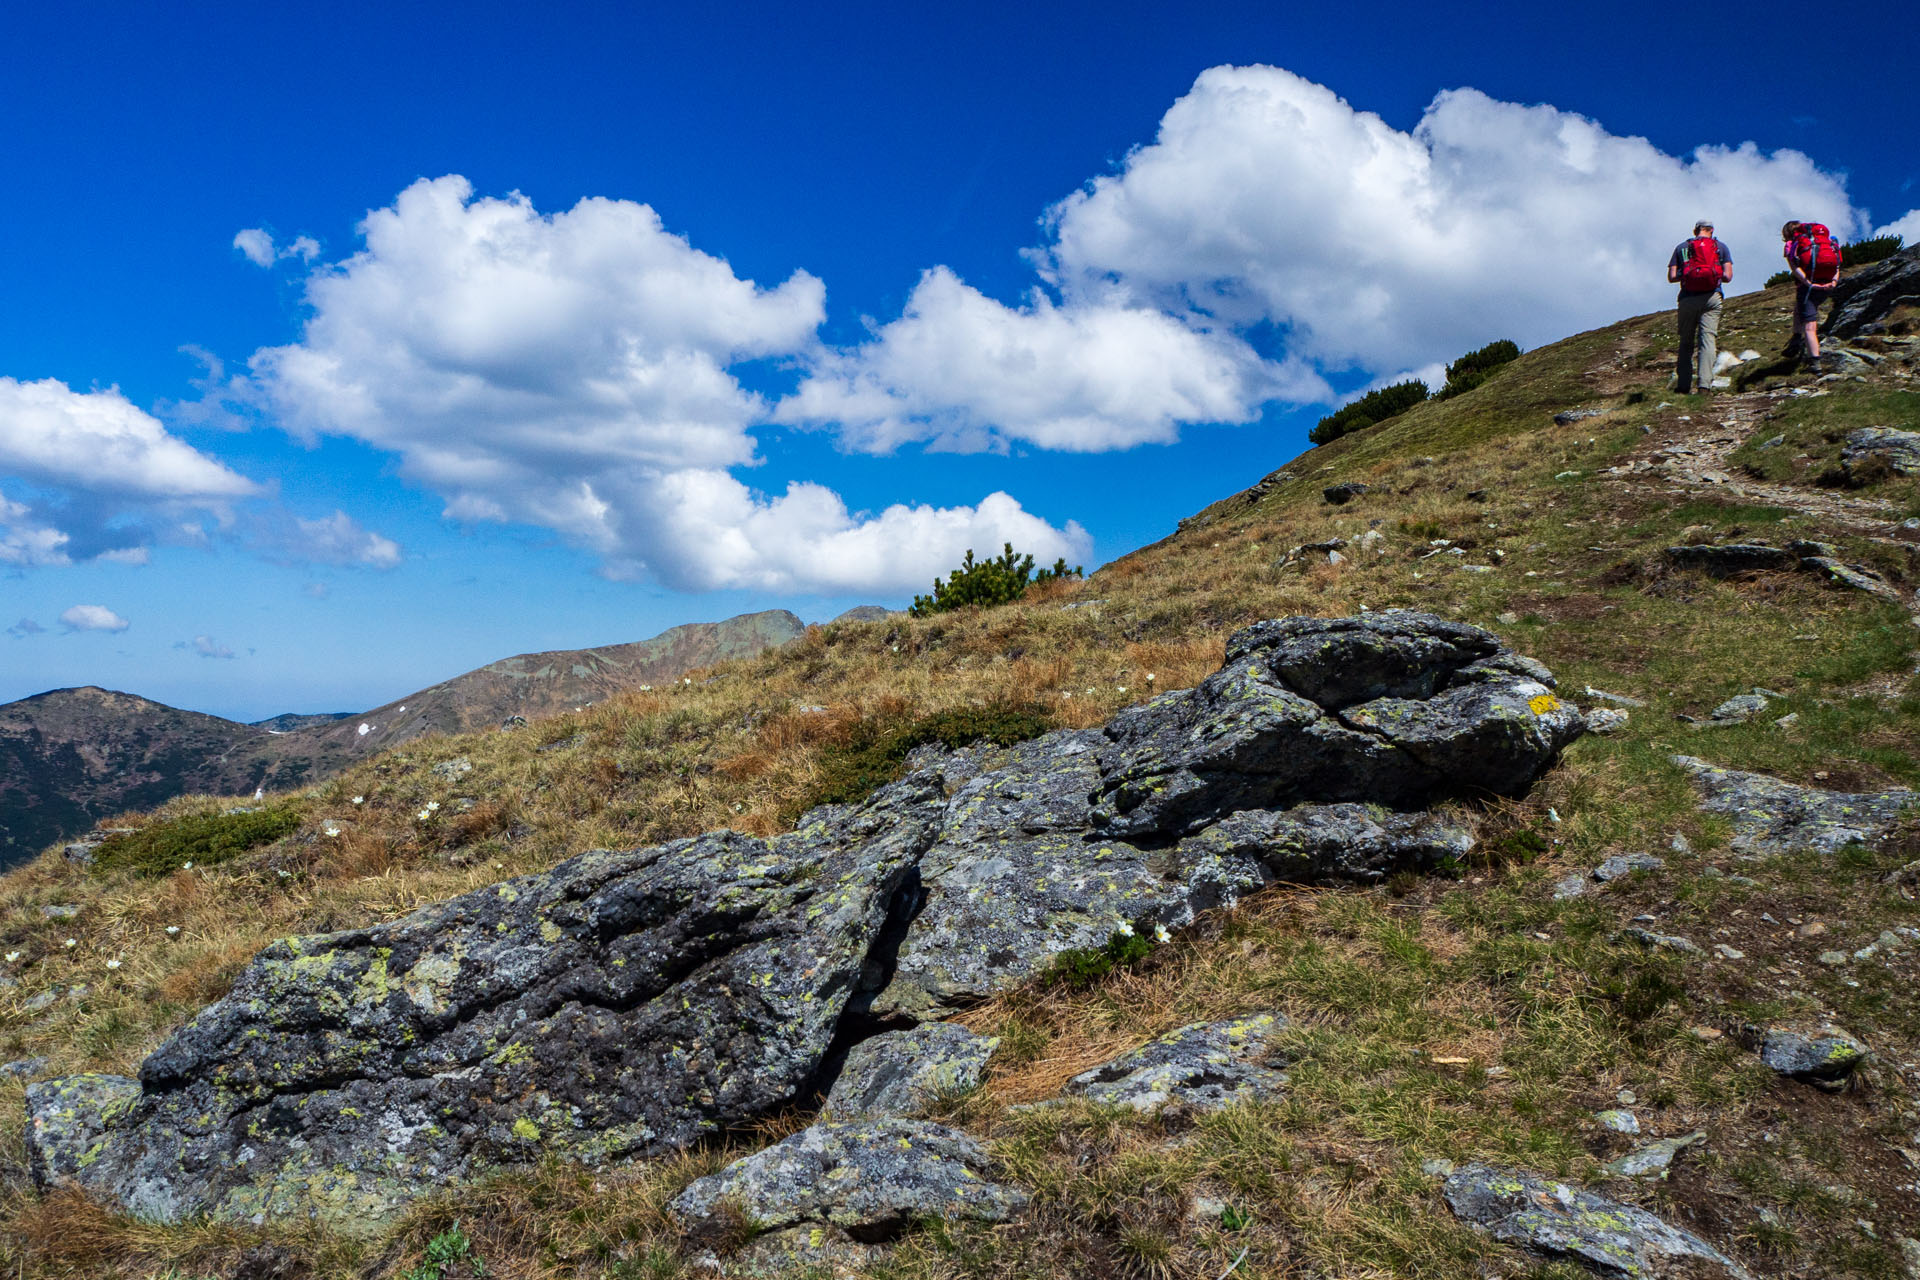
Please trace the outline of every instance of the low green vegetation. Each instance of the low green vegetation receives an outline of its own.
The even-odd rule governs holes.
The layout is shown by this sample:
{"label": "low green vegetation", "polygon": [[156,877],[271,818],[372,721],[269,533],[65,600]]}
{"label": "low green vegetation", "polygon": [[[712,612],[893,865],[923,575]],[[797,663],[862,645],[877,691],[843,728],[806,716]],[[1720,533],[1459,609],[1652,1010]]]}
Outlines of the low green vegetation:
{"label": "low green vegetation", "polygon": [[1036,571],[1032,554],[1018,556],[1009,542],[1000,557],[977,562],[971,548],[966,552],[963,563],[946,580],[936,578],[931,596],[916,596],[909,610],[911,616],[924,617],[969,606],[988,607],[1007,603],[1022,598],[1029,587],[1082,576],[1081,566],[1068,567],[1062,557],[1051,567]]}
{"label": "low green vegetation", "polygon": [[1043,710],[1023,705],[993,705],[956,708],[898,723],[879,718],[856,723],[847,740],[821,752],[818,786],[799,807],[800,811],[818,804],[859,802],[903,773],[907,756],[917,748],[935,743],[954,749],[984,742],[1005,747],[1037,737],[1058,726]]}
{"label": "low green vegetation", "polygon": [[1510,340],[1498,340],[1463,356],[1446,367],[1446,384],[1433,398],[1444,400],[1474,389],[1483,384],[1496,369],[1517,359],[1521,353],[1519,346]]}
{"label": "low green vegetation", "polygon": [[303,817],[296,809],[282,805],[256,809],[236,809],[226,812],[190,815],[156,823],[108,839],[96,850],[93,867],[99,875],[123,870],[150,877],[166,875],[187,866],[213,866],[298,830]]}
{"label": "low green vegetation", "polygon": [[1426,384],[1417,378],[1374,390],[1320,420],[1308,435],[1313,444],[1323,444],[1339,437],[1397,416],[1409,408],[1425,401],[1430,394]]}
{"label": "low green vegetation", "polygon": [[1141,920],[1111,934],[1105,943],[1097,947],[1068,949],[1057,954],[1041,975],[1041,985],[1062,985],[1075,989],[1086,989],[1115,971],[1132,967],[1152,954],[1157,930],[1164,934],[1163,928],[1153,921]]}
{"label": "low green vegetation", "polygon": [[484,1260],[475,1250],[472,1242],[456,1225],[433,1237],[426,1246],[424,1259],[419,1265],[402,1276],[400,1280],[458,1280],[462,1277],[486,1277],[489,1273]]}

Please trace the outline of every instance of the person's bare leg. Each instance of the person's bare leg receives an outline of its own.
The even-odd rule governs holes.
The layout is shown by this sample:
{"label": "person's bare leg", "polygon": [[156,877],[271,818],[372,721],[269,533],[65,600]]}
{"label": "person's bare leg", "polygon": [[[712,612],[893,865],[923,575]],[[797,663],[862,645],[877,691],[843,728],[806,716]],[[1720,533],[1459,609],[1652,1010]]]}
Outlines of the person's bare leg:
{"label": "person's bare leg", "polygon": [[1805,351],[1809,359],[1818,359],[1820,355],[1818,334],[1817,332],[1818,324],[1817,320],[1807,322],[1802,328],[1803,342]]}

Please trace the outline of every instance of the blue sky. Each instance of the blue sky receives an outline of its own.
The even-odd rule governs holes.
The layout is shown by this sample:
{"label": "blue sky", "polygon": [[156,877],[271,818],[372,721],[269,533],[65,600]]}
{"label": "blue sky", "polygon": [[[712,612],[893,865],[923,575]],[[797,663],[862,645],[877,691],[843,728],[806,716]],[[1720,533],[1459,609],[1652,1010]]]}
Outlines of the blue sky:
{"label": "blue sky", "polygon": [[1309,9],[1251,4],[733,7],[718,15],[638,5],[333,7],[294,13],[238,5],[10,7],[0,18],[0,551],[0,701],[90,682],[232,717],[368,706],[508,653],[636,640],[673,624],[780,606],[820,620],[856,603],[903,604],[966,549],[1003,540],[1093,565],[1168,533],[1176,519],[1293,457],[1330,400],[1504,336],[1531,345],[1668,302],[1663,261],[1695,215],[1714,218],[1736,254],[1736,286],[1759,283],[1786,215],[1920,236],[1920,135],[1903,128],[1920,65],[1913,43],[1849,31],[1827,69],[1811,69],[1796,5],[1717,17],[1709,39],[1688,35],[1670,6]]}

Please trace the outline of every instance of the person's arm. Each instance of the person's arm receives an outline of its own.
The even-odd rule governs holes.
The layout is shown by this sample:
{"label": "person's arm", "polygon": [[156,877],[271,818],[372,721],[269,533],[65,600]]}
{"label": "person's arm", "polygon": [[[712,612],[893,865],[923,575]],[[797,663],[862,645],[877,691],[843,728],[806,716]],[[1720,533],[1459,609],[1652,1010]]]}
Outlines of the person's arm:
{"label": "person's arm", "polygon": [[1721,279],[1723,283],[1732,281],[1732,261],[1730,252],[1721,241],[1719,247],[1721,262]]}
{"label": "person's arm", "polygon": [[1669,262],[1667,273],[1667,279],[1669,283],[1679,283],[1681,278],[1680,274],[1681,268],[1681,250],[1676,248]]}

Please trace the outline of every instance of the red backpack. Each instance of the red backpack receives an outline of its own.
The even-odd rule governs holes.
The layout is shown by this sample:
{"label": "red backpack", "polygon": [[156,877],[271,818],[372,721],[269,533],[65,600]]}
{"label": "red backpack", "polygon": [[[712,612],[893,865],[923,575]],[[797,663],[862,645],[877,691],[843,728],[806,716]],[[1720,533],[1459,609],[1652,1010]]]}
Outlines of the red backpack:
{"label": "red backpack", "polygon": [[1840,246],[1834,242],[1827,227],[1817,223],[1804,223],[1793,241],[1793,261],[1815,285],[1831,284],[1837,277],[1842,263],[1842,252]]}
{"label": "red backpack", "polygon": [[1686,293],[1710,293],[1722,288],[1722,268],[1716,240],[1712,237],[1696,237],[1686,243],[1680,274],[1681,289]]}

